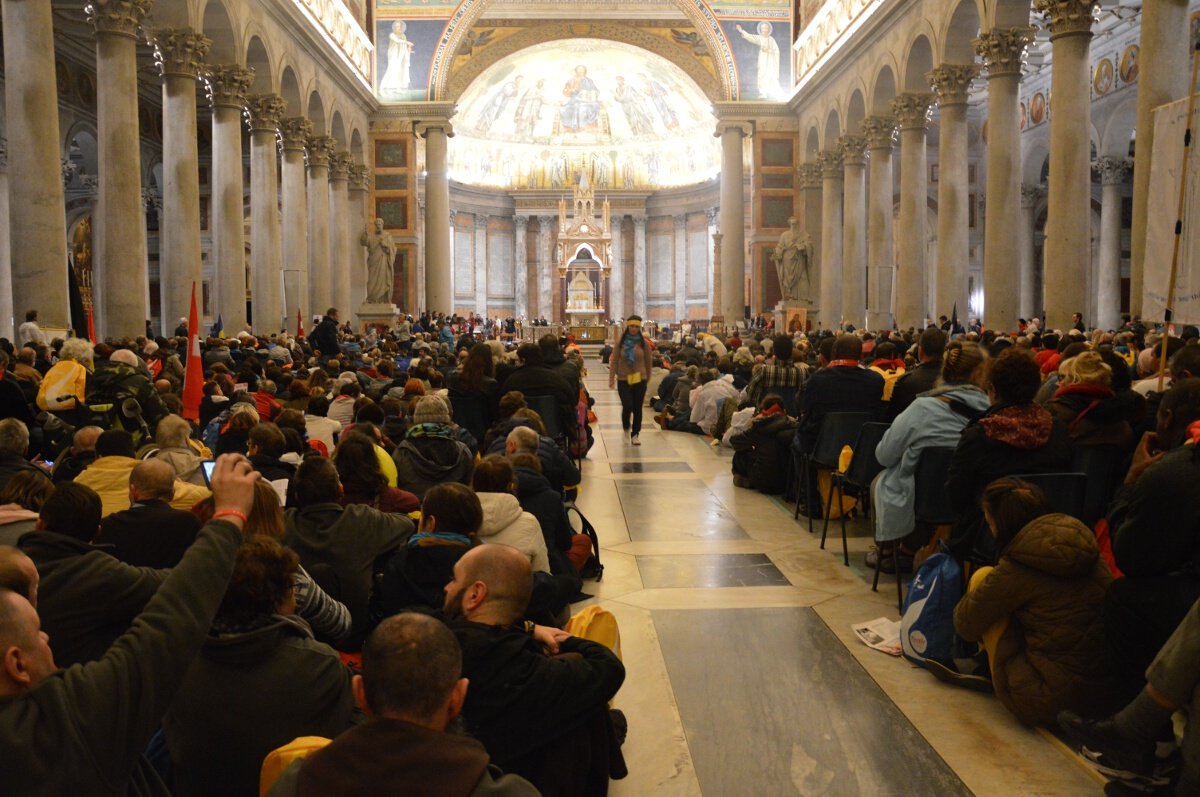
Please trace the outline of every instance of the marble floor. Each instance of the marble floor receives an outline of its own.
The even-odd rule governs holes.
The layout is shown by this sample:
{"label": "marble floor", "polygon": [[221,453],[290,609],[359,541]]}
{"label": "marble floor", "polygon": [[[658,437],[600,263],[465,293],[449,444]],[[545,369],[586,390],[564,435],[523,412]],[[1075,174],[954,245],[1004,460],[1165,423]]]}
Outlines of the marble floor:
{"label": "marble floor", "polygon": [[618,618],[628,676],[614,704],[629,717],[629,733],[625,749],[630,775],[610,789],[618,797],[652,795],[740,796],[745,795],[1036,795],[1046,797],[1102,794],[1102,782],[1048,733],[1021,726],[994,698],[943,685],[907,662],[867,648],[851,633],[850,624],[897,614],[893,577],[882,575],[879,593],[872,592],[862,557],[871,544],[867,523],[850,523],[850,567],[843,566],[837,526],[832,524],[826,550],[819,549],[820,525],[813,536],[782,501],[732,486],[729,449],[714,449],[699,435],[658,431],[647,412],[639,448],[622,438],[617,393],[608,389],[605,368],[590,354],[588,387],[596,402],[596,443],[584,463],[585,481],[577,505],[597,529],[605,571],[601,582],[585,582],[584,591]]}

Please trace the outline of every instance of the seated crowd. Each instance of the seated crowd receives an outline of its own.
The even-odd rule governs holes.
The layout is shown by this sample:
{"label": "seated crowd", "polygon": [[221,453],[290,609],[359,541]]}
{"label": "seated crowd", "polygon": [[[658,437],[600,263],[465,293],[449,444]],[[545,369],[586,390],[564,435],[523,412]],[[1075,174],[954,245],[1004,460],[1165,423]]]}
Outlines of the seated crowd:
{"label": "seated crowd", "polygon": [[[279,335],[201,340],[199,362],[190,364],[186,326],[173,337],[92,344],[78,338],[18,348],[0,338],[0,726],[0,769],[12,794],[260,795],[438,794],[443,795],[604,795],[610,780],[624,777],[625,716],[609,705],[625,678],[613,619],[596,606],[571,616],[585,575],[597,566],[591,537],[574,531],[568,517],[590,436],[581,356],[553,335],[512,350],[511,331],[451,317],[404,318],[396,328],[354,334],[331,310],[308,338]],[[184,397],[187,366],[204,368],[203,391]]]}
{"label": "seated crowd", "polygon": [[[731,448],[734,485],[797,501],[799,513],[819,519],[829,502],[828,477],[814,464],[823,430],[857,419],[835,470],[862,456],[873,462],[872,481],[857,497],[869,507],[875,545],[865,559],[869,568],[909,573],[932,553],[943,550],[967,578],[952,617],[944,618],[956,640],[954,657],[925,663],[942,680],[992,692],[1025,723],[1062,727],[1109,766],[1173,794],[1200,794],[1200,668],[1196,667],[1200,616],[1200,332],[1189,326],[1177,337],[1127,318],[1119,330],[1085,330],[1077,316],[1075,329],[1042,332],[1034,322],[1013,334],[932,324],[925,330],[774,335],[755,329],[706,345],[709,335],[656,342],[646,401],[661,429],[701,434]],[[1192,720],[1182,741],[1182,764],[1152,782],[1154,742],[1172,740],[1170,714],[1190,707]],[[917,516],[916,500],[923,490],[938,497],[947,515],[940,524]],[[888,425],[876,447],[854,452],[858,433],[867,421]],[[942,456],[948,465],[934,483],[920,484],[923,462]],[[1131,703],[1110,719],[1096,720],[1131,699]]]}

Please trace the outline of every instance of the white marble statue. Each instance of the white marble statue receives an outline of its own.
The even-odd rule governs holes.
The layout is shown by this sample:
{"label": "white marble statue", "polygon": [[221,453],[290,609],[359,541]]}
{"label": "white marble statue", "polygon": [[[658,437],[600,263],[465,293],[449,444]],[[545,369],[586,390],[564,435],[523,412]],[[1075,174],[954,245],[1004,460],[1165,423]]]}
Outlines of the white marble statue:
{"label": "white marble statue", "polygon": [[795,300],[811,301],[811,266],[813,250],[811,239],[798,230],[797,220],[793,217],[788,219],[789,229],[782,234],[771,256],[776,265],[781,289],[781,296],[784,301]]}
{"label": "white marble statue", "polygon": [[367,282],[366,303],[371,304],[391,304],[393,295],[394,277],[393,271],[396,249],[392,236],[384,230],[384,221],[377,218],[374,223],[374,231],[364,230],[360,237],[360,244],[367,249]]}

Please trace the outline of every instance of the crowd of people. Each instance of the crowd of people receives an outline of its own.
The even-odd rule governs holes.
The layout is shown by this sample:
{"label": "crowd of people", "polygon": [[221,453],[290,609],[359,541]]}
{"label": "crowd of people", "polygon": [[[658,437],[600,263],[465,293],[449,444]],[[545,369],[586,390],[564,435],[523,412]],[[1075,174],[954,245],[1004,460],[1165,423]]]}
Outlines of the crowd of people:
{"label": "crowd of people", "polygon": [[570,615],[599,553],[568,519],[593,421],[579,348],[550,334],[520,345],[500,326],[449,316],[406,317],[390,328],[355,333],[332,307],[308,335],[200,337],[182,323],[175,336],[115,341],[47,340],[32,312],[14,343],[0,338],[0,760],[6,790],[21,794],[204,795],[416,793],[447,795],[604,795],[611,779],[624,777],[625,715],[609,706],[625,676],[613,622],[594,606]]}
{"label": "crowd of people", "polygon": [[[865,498],[875,541],[865,565],[887,572],[909,573],[934,551],[945,550],[968,578],[950,622],[957,641],[955,657],[926,665],[947,682],[992,692],[1023,722],[1064,728],[1070,736],[1144,788],[1158,787],[1179,795],[1200,793],[1200,726],[1193,720],[1183,738],[1181,765],[1155,776],[1154,742],[1172,740],[1170,717],[1175,708],[1200,710],[1195,648],[1200,638],[1200,454],[1200,331],[1151,329],[1129,316],[1114,330],[1086,329],[1077,313],[1069,330],[1049,330],[1035,319],[1009,335],[941,319],[924,329],[777,334],[762,328],[655,340],[643,354],[636,319],[607,351],[636,440],[642,395],[661,429],[703,435],[715,446],[730,446],[734,485],[798,502],[798,513],[819,520],[830,502],[828,478],[810,464],[828,416],[845,412],[888,427],[870,452],[844,451],[839,468],[855,457],[873,455],[877,473]],[[917,473],[924,453],[946,450],[950,467],[936,486],[954,520],[941,526],[916,518]],[[1039,488],[1040,475],[1086,472],[1087,504],[1063,513],[1063,496]],[[627,384],[648,356],[644,387]],[[1114,719],[1097,718],[1133,699]],[[1110,794],[1131,787],[1128,780],[1110,784]]]}

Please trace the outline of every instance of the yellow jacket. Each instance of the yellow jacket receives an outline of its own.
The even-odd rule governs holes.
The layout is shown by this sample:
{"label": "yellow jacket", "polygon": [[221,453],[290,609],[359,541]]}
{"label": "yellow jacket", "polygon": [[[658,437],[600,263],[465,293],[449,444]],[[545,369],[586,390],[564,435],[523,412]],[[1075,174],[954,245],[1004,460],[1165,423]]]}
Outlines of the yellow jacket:
{"label": "yellow jacket", "polygon": [[56,400],[61,396],[72,396],[85,397],[87,369],[76,361],[62,360],[50,368],[40,383],[36,400],[39,409],[53,411],[62,411],[74,409],[76,405],[74,398],[60,402]]}
{"label": "yellow jacket", "polygon": [[[129,487],[131,472],[140,460],[122,456],[105,456],[97,459],[81,474],[75,479],[76,483],[83,484],[96,491],[102,500],[102,517],[130,508]],[[187,510],[211,494],[207,488],[195,485],[176,479],[174,498],[169,502],[174,508]]]}

